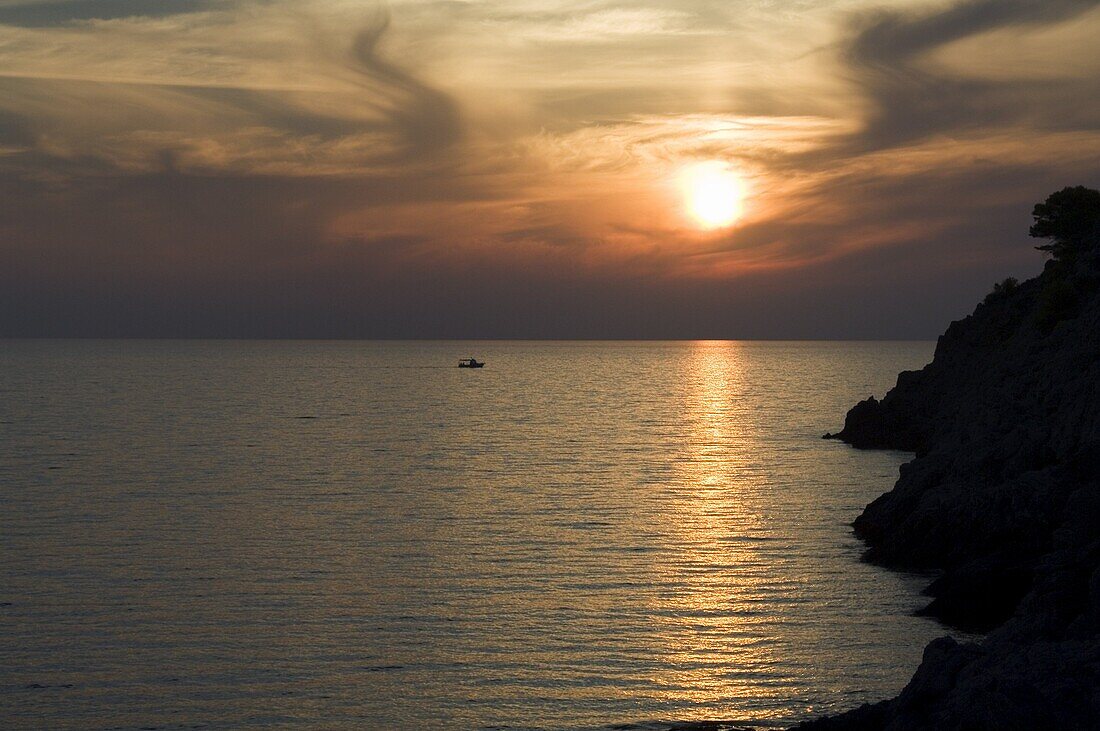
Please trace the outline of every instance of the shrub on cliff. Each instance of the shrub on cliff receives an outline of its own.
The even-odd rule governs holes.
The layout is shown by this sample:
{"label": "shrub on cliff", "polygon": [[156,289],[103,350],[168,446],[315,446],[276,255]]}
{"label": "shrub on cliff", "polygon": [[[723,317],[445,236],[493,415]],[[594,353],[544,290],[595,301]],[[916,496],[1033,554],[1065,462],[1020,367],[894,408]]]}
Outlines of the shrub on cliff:
{"label": "shrub on cliff", "polygon": [[1001,282],[994,284],[993,289],[982,301],[987,304],[1008,296],[1019,287],[1019,281],[1013,277],[1009,277]]}
{"label": "shrub on cliff", "polygon": [[1051,243],[1035,247],[1041,251],[1048,252],[1056,259],[1063,259],[1072,256],[1095,241],[1097,231],[1100,226],[1100,191],[1081,186],[1065,188],[1049,195],[1045,202],[1036,204],[1032,214],[1035,222],[1028,231],[1032,237],[1050,239]]}
{"label": "shrub on cliff", "polygon": [[1036,322],[1042,332],[1048,332],[1059,322],[1076,317],[1079,301],[1079,294],[1071,281],[1064,278],[1053,278],[1045,281],[1040,294],[1038,309],[1036,313]]}

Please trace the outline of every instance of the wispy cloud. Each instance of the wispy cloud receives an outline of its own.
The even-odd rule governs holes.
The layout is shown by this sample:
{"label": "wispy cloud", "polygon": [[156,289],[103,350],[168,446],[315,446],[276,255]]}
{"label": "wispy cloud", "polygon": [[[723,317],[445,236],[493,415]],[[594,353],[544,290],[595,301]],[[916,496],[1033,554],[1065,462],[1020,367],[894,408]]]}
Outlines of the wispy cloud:
{"label": "wispy cloud", "polygon": [[461,138],[459,106],[450,96],[383,58],[377,50],[389,27],[389,14],[382,5],[339,18],[348,24],[336,27],[333,20],[288,4],[248,3],[213,11],[155,18],[144,15],[44,29],[0,28],[0,134],[10,141],[56,157],[93,156],[132,172],[157,165],[167,151],[179,165],[205,171],[317,174],[366,172],[384,166],[432,161]]}
{"label": "wispy cloud", "polygon": [[871,149],[898,145],[939,134],[987,129],[1023,121],[1051,126],[1063,126],[1067,110],[1084,107],[1084,113],[1072,113],[1069,117],[1094,129],[1100,120],[1100,86],[1095,78],[1070,79],[1056,85],[1025,79],[987,79],[929,64],[931,54],[949,44],[1007,27],[1037,27],[1072,19],[1100,6],[1098,0],[1055,0],[1039,3],[1022,0],[966,0],[937,11],[877,11],[860,14],[853,23],[854,33],[843,54],[870,108],[867,127],[859,136],[858,143]]}
{"label": "wispy cloud", "polygon": [[219,0],[174,0],[168,3],[145,0],[96,0],[92,2],[85,0],[16,0],[0,5],[0,24],[25,27],[47,27],[71,24],[83,21],[123,18],[171,16],[202,10],[222,4]]}

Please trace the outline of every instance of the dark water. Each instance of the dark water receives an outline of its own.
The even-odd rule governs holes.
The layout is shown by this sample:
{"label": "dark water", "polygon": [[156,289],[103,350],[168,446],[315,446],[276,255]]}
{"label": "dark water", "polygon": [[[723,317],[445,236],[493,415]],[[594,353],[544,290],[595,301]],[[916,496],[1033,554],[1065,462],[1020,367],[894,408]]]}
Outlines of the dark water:
{"label": "dark water", "polygon": [[[901,688],[939,627],[907,614],[921,604],[917,581],[862,564],[848,525],[865,503],[891,486],[904,454],[860,452],[820,439],[856,400],[887,389],[900,369],[921,367],[931,356],[932,343],[0,342],[0,711],[6,728],[591,728],[626,722],[722,718],[780,724],[886,697]],[[489,363],[479,372],[452,367],[470,354]]]}

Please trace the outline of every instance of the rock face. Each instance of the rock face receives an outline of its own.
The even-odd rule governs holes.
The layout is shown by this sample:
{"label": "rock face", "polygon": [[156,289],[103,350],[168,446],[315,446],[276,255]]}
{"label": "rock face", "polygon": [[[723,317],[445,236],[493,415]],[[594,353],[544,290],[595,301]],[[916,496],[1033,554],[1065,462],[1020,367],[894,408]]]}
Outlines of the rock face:
{"label": "rock face", "polygon": [[913,679],[897,698],[835,717],[803,724],[800,729],[1100,729],[1100,241],[1095,237],[1082,253],[1063,261],[1050,261],[1041,275],[1027,282],[1002,284],[968,317],[951,325],[938,342],[933,362],[920,371],[900,373],[897,384],[881,401],[871,398],[853,407],[837,437],[857,447],[912,450],[917,457],[903,467],[894,489],[871,503],[853,526],[868,545],[867,559],[890,567],[939,570],[943,574],[927,590],[934,599],[924,611],[955,627],[992,632],[980,643],[960,644],[945,637],[930,644]]}

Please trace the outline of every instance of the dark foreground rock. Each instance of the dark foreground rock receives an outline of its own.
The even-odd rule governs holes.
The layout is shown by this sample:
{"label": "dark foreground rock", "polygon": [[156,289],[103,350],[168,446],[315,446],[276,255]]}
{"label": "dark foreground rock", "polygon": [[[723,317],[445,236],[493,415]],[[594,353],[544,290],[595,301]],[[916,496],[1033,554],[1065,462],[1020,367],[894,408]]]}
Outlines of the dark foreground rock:
{"label": "dark foreground rock", "polygon": [[927,591],[933,598],[925,612],[959,628],[991,632],[982,642],[960,644],[945,637],[930,644],[913,679],[897,698],[797,727],[806,731],[877,729],[1100,729],[1100,255],[1100,241],[1093,239],[1077,256],[1049,262],[1039,278],[1001,286],[968,317],[952,324],[938,342],[933,362],[919,372],[905,372],[883,400],[868,399],[851,409],[837,438],[860,447],[914,450],[917,458],[903,466],[896,487],[870,504],[854,524],[871,561],[897,568],[942,571]]}

